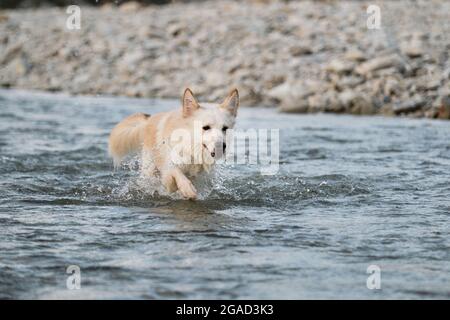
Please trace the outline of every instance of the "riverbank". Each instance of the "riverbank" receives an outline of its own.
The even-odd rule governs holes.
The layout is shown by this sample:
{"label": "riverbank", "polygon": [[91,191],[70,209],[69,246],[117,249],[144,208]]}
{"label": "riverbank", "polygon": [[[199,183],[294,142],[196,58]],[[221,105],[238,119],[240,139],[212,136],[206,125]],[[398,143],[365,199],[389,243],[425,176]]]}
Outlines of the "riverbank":
{"label": "riverbank", "polygon": [[449,1],[435,0],[421,3],[406,1],[378,1],[381,11],[381,29],[368,29],[366,9],[370,2],[350,1],[297,2],[259,1],[237,2],[223,1],[143,7],[135,3],[128,3],[121,6],[81,7],[81,28],[77,30],[66,29],[67,14],[64,8],[43,8],[35,10],[20,10],[0,11],[0,87],[69,92],[73,94],[105,94],[147,97],[178,98],[184,87],[189,86],[204,100],[217,100],[224,96],[231,86],[239,87],[243,106],[259,105],[276,106],[282,111],[303,113],[326,112],[364,114],[405,115],[415,117],[450,118],[450,71],[449,54],[450,46]]}

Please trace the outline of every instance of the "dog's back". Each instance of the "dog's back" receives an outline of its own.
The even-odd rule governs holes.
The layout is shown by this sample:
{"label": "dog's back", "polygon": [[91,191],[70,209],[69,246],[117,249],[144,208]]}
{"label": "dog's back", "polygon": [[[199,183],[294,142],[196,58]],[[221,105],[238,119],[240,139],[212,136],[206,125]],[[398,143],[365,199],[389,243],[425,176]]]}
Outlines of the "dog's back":
{"label": "dog's back", "polygon": [[121,161],[126,155],[139,151],[142,145],[144,138],[145,128],[150,115],[143,113],[136,113],[126,118],[116,125],[111,132],[109,139],[109,152],[114,161],[115,166],[119,165]]}

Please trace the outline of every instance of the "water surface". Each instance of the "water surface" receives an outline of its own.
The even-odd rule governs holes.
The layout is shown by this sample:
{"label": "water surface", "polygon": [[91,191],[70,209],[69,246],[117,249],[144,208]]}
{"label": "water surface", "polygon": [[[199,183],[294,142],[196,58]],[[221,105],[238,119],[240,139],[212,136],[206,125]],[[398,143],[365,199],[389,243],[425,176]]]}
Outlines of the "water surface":
{"label": "water surface", "polygon": [[[107,153],[107,137],[112,127],[126,115],[140,111],[152,113],[170,109],[179,102],[173,101],[97,97],[93,98],[9,91],[0,91],[0,298],[253,298],[257,299],[362,298],[450,298],[450,182],[450,123],[442,121],[326,115],[284,115],[270,109],[240,109],[238,128],[280,128],[281,155],[279,172],[273,176],[262,176],[258,167],[241,165],[221,167],[210,184],[213,191],[203,193],[200,201],[192,202],[156,194],[140,179],[135,165],[115,172]],[[66,289],[66,267],[77,264],[81,270],[81,290]],[[381,267],[381,290],[369,290],[366,286],[368,265]]]}

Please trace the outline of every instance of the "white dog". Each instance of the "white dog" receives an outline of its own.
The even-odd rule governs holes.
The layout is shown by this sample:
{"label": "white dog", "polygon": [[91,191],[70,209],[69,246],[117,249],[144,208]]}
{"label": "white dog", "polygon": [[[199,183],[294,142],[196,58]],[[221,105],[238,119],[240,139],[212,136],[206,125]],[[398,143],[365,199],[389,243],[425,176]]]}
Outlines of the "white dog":
{"label": "white dog", "polygon": [[223,155],[226,147],[226,130],[233,128],[239,104],[239,97],[237,89],[232,90],[223,103],[219,104],[203,103],[199,104],[188,87],[184,93],[182,100],[182,108],[167,112],[159,113],[151,116],[143,113],[134,114],[126,118],[114,127],[109,138],[109,151],[116,165],[128,154],[141,150],[142,158],[141,168],[144,174],[159,176],[163,184],[169,192],[179,191],[184,198],[195,199],[197,195],[196,189],[189,178],[194,177],[203,171],[209,171],[212,164]]}

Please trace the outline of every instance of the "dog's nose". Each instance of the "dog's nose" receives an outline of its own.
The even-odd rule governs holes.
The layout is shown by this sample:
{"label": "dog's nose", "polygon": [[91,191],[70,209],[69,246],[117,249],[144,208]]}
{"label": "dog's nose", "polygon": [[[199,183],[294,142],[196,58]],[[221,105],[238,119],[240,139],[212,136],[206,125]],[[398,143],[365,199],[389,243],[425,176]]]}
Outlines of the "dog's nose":
{"label": "dog's nose", "polygon": [[215,157],[215,152],[211,152],[211,156],[214,157]]}

